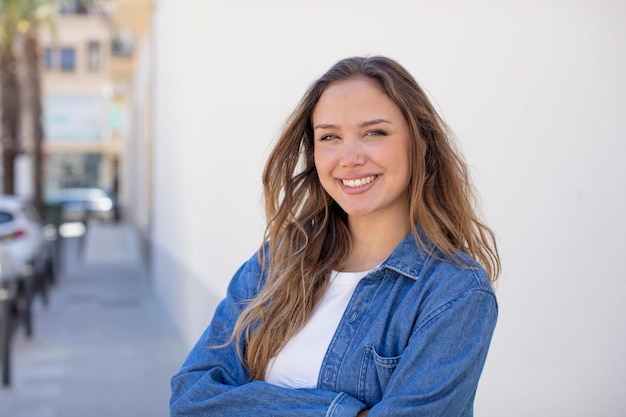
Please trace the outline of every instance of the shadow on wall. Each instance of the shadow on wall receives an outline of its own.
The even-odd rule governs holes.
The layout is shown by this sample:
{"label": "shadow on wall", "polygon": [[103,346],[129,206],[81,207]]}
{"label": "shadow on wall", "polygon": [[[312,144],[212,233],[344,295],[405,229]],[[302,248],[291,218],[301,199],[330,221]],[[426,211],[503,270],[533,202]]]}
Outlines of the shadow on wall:
{"label": "shadow on wall", "polygon": [[153,243],[150,249],[149,274],[163,305],[179,328],[186,345],[190,348],[195,344],[202,333],[208,325],[219,302],[224,298],[224,294],[220,294],[202,282],[201,278],[188,269],[185,265],[173,257],[165,250]]}

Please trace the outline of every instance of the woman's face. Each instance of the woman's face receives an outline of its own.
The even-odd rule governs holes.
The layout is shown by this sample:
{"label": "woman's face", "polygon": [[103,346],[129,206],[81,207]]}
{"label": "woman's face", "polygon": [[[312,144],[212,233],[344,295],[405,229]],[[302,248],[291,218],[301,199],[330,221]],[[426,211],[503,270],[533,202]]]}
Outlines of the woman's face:
{"label": "woman's face", "polygon": [[409,158],[410,138],[409,127],[400,109],[375,82],[366,78],[355,78],[330,84],[322,94],[313,111],[312,120],[314,131],[314,160],[321,185],[349,216],[377,220],[408,218],[408,187],[410,176],[410,162]]}

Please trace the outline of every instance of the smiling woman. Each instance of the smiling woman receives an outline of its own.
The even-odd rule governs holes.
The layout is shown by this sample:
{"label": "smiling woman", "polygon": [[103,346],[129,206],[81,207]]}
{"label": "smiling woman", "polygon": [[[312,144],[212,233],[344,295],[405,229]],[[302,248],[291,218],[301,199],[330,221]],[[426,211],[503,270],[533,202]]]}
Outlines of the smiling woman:
{"label": "smiling woman", "polygon": [[[354,78],[334,83],[328,87],[321,96],[312,115],[314,130],[314,160],[320,183],[324,189],[348,216],[348,225],[353,236],[371,232],[374,226],[388,232],[395,231],[400,235],[396,240],[405,236],[411,228],[409,219],[408,188],[410,176],[410,133],[408,124],[399,107],[372,81],[366,78]],[[381,248],[377,257],[369,256],[362,260],[367,264],[355,264],[348,261],[351,269],[366,270],[380,263],[390,252],[390,248]]]}
{"label": "smiling woman", "polygon": [[492,231],[474,214],[472,190],[462,158],[453,148],[444,123],[412,76],[396,62],[384,57],[342,59],[310,87],[293,113],[268,160],[263,176],[266,205],[267,229],[263,245],[234,275],[226,298],[219,305],[211,323],[172,380],[171,412],[173,416],[294,416],[471,416],[476,389],[497,319],[497,304],[491,284],[497,279],[500,263]]}

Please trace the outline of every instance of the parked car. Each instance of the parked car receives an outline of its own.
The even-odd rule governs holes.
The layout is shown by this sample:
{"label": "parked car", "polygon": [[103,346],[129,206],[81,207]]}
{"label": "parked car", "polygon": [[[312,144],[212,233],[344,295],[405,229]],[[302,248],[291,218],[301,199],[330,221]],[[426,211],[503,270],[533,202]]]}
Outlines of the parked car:
{"label": "parked car", "polygon": [[14,331],[17,326],[16,304],[18,303],[18,293],[19,285],[17,273],[14,268],[12,257],[4,242],[0,241],[0,353],[0,372],[2,385],[5,387],[10,385],[11,373],[11,341]]}
{"label": "parked car", "polygon": [[16,271],[12,255],[7,247],[7,244],[0,240],[0,300],[14,297],[17,291],[17,283],[18,275]]}
{"label": "parked car", "polygon": [[110,195],[100,188],[63,188],[50,193],[46,201],[46,205],[54,207],[59,207],[61,211],[60,216],[60,222],[82,222],[86,223],[92,219],[104,221],[111,221],[117,218],[117,209],[115,201]]}
{"label": "parked car", "polygon": [[0,195],[0,239],[11,255],[17,275],[26,276],[37,274],[49,274],[52,254],[50,241],[45,235],[42,221],[33,204],[29,200],[16,196]]}
{"label": "parked car", "polygon": [[48,303],[48,287],[54,280],[54,272],[52,262],[51,242],[45,236],[42,222],[33,204],[27,200],[14,196],[0,195],[0,349],[1,354],[0,365],[2,384],[5,388],[11,384],[11,340],[18,326],[23,325],[27,338],[33,335],[33,321],[32,306],[35,296],[41,294],[44,304]]}

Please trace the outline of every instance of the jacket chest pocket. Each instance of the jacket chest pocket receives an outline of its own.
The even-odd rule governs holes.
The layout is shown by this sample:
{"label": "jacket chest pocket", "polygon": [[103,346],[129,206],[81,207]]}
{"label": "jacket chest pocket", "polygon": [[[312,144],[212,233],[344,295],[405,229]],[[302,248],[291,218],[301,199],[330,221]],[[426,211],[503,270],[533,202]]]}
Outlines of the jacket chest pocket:
{"label": "jacket chest pocket", "polygon": [[380,401],[387,385],[401,357],[402,356],[385,357],[378,354],[373,346],[365,345],[359,377],[358,399],[363,402],[371,406]]}

